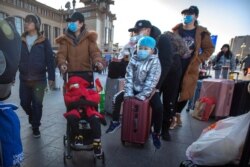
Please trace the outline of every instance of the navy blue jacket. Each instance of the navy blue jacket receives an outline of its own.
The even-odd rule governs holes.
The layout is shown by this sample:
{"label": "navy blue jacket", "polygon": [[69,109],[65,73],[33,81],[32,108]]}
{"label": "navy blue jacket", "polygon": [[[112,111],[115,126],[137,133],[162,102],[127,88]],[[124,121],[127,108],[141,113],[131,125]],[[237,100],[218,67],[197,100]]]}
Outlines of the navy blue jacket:
{"label": "navy blue jacket", "polygon": [[30,53],[27,46],[26,41],[25,34],[24,36],[23,34],[22,39],[21,58],[19,66],[20,76],[20,80],[23,81],[37,81],[46,80],[46,72],[48,72],[48,80],[50,80],[54,81],[55,79],[55,62],[50,42],[43,35],[39,36],[32,47]]}

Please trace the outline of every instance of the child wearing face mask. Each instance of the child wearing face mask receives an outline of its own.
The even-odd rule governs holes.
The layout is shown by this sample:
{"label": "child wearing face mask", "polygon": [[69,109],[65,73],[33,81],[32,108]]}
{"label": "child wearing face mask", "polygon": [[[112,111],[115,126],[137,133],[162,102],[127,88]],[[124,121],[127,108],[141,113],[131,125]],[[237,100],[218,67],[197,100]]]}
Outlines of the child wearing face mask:
{"label": "child wearing face mask", "polygon": [[141,38],[138,42],[137,47],[137,53],[133,55],[129,63],[127,68],[127,72],[125,77],[125,81],[124,96],[119,99],[121,101],[128,98],[135,98],[139,100],[143,101],[152,96],[151,101],[150,99],[150,104],[152,108],[152,123],[154,130],[153,134],[152,132],[153,143],[157,149],[161,147],[160,137],[160,133],[162,124],[162,104],[157,104],[161,101],[157,100],[160,98],[158,90],[153,94],[160,77],[161,73],[161,67],[160,62],[157,55],[154,54],[154,50],[156,45],[156,41],[151,37],[146,36]]}

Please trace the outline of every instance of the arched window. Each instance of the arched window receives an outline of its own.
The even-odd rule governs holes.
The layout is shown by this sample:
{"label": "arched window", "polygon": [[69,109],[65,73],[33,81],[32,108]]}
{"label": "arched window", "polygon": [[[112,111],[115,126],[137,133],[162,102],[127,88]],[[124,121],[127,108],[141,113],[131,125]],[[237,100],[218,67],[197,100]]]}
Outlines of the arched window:
{"label": "arched window", "polygon": [[23,33],[23,18],[18,16],[15,16],[15,24],[17,31],[20,35]]}

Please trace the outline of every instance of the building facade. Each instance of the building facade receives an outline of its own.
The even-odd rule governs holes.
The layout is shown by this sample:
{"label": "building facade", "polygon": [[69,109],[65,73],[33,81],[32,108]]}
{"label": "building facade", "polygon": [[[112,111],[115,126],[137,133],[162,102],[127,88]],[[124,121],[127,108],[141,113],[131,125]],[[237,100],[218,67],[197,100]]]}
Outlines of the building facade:
{"label": "building facade", "polygon": [[250,35],[245,35],[247,36],[236,36],[236,37],[231,39],[230,44],[232,52],[240,59],[244,58],[246,55],[250,54]]}
{"label": "building facade", "polygon": [[114,32],[114,28],[113,21],[116,20],[116,15],[111,13],[110,9],[110,5],[111,5],[115,4],[113,0],[80,0],[80,2],[84,3],[85,7],[84,8],[76,9],[76,11],[81,12],[85,16],[85,20],[86,26],[89,30],[93,30],[97,32],[98,34],[98,40],[97,42],[101,49],[104,50],[112,51],[113,46]]}
{"label": "building facade", "polygon": [[[45,36],[49,39],[54,49],[58,47],[55,42],[55,40],[58,36],[62,34],[64,29],[65,29],[66,25],[65,19],[70,16],[73,11],[59,10],[53,8],[39,2],[35,0],[0,0],[0,19],[3,19],[9,16],[14,16],[17,30],[21,35],[24,31],[24,19],[27,14],[32,13],[37,14],[41,19],[41,31],[43,31]],[[85,4],[85,8],[75,9],[82,13],[85,17],[85,23],[88,29],[96,31],[98,34],[98,40],[97,42],[100,48],[104,50],[105,49],[111,50],[113,45],[113,35],[114,29],[113,22],[116,18],[115,15],[110,12],[110,5],[115,3],[114,1],[108,0],[90,0],[88,1],[84,0],[80,1]]]}
{"label": "building facade", "polygon": [[45,5],[34,0],[0,0],[0,19],[2,19],[9,16],[14,16],[15,18],[15,22],[17,30],[21,35],[24,31],[24,19],[27,14],[33,13],[38,15],[41,19],[41,31],[43,31],[45,36],[49,39],[53,47],[56,47],[55,41],[54,39],[59,36],[62,32],[63,26],[63,15],[64,11],[60,11]]}

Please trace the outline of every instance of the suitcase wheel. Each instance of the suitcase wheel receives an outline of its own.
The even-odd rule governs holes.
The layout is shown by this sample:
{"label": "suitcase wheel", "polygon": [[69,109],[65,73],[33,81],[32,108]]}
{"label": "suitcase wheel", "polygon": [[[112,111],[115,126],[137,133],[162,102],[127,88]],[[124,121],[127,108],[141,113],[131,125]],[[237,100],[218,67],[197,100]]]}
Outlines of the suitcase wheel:
{"label": "suitcase wheel", "polygon": [[66,151],[63,156],[63,161],[65,166],[67,163],[67,159],[71,159],[72,157],[71,156],[66,154]]}
{"label": "suitcase wheel", "polygon": [[124,141],[122,141],[122,145],[125,146],[126,146],[126,142]]}

